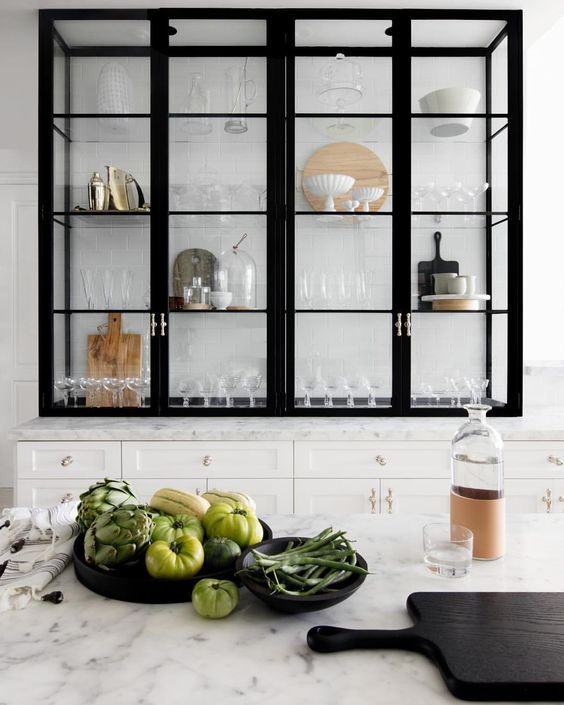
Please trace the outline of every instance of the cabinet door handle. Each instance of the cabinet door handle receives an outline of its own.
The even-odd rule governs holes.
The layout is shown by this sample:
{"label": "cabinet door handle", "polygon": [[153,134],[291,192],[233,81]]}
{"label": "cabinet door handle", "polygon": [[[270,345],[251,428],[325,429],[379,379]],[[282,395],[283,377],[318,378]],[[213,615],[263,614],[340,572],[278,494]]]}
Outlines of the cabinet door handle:
{"label": "cabinet door handle", "polygon": [[388,491],[386,498],[385,496],[385,501],[387,505],[387,513],[392,515],[393,511],[393,501],[394,501],[392,488],[389,488]]}
{"label": "cabinet door handle", "polygon": [[542,498],[542,502],[546,504],[546,513],[551,513],[552,511],[552,505],[553,501],[552,496],[552,490],[549,488],[546,489],[546,493]]}
{"label": "cabinet door handle", "polygon": [[68,503],[74,500],[74,497],[72,493],[65,493],[61,498],[60,503]]}
{"label": "cabinet door handle", "polygon": [[74,457],[69,455],[62,458],[60,462],[61,466],[66,467],[70,466],[74,461]]}
{"label": "cabinet door handle", "polygon": [[387,461],[385,457],[380,455],[377,455],[375,458],[376,462],[381,466],[382,466],[386,465]]}
{"label": "cabinet door handle", "polygon": [[160,334],[163,338],[165,335],[165,329],[167,325],[167,324],[165,320],[165,314],[161,312],[160,317],[160,327],[161,329]]}
{"label": "cabinet door handle", "polygon": [[549,455],[547,459],[549,463],[556,464],[554,465],[560,466],[564,465],[564,460],[558,456],[553,455]]}
{"label": "cabinet door handle", "polygon": [[204,466],[208,467],[211,464],[213,460],[212,456],[208,455],[204,456],[204,457],[202,462]]}
{"label": "cabinet door handle", "polygon": [[406,320],[404,324],[404,325],[406,329],[406,333],[407,337],[411,337],[411,330],[412,326],[411,319],[411,313],[406,313]]}
{"label": "cabinet door handle", "polygon": [[156,329],[157,325],[156,318],[156,314],[152,312],[151,317],[151,325],[150,323],[151,329],[151,336],[154,337],[156,336]]}
{"label": "cabinet door handle", "polygon": [[397,319],[394,325],[395,325],[396,329],[396,336],[401,338],[402,334],[402,313],[397,313]]}
{"label": "cabinet door handle", "polygon": [[378,513],[378,509],[377,505],[378,503],[377,493],[375,488],[371,488],[371,493],[368,499],[369,500],[370,508],[370,513],[374,514]]}

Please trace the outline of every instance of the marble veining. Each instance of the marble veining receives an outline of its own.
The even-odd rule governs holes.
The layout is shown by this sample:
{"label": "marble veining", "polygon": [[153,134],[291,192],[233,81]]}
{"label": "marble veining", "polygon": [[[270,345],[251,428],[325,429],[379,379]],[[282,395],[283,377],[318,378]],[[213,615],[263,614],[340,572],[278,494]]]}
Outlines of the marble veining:
{"label": "marble veining", "polygon": [[311,653],[304,640],[308,629],[315,624],[331,624],[356,628],[401,628],[411,624],[404,605],[407,597],[413,591],[556,591],[562,588],[564,568],[560,559],[564,514],[511,516],[508,525],[508,554],[500,561],[475,563],[469,576],[458,580],[441,579],[429,573],[422,563],[421,527],[437,516],[386,516],[352,515],[339,518],[318,515],[266,517],[277,535],[311,535],[330,524],[347,529],[372,571],[362,588],[350,600],[323,612],[295,616],[273,613],[243,589],[239,608],[227,619],[215,622],[197,617],[190,604],[144,605],[108,600],[86,590],[76,579],[71,567],[51,585],[64,591],[65,601],[59,605],[37,602],[22,611],[5,613],[0,620],[2,631],[0,704],[41,703],[45,705],[163,705],[265,704],[272,705],[355,705],[366,702],[389,705],[458,703],[448,692],[436,668],[421,655],[398,651],[360,651],[337,654]]}
{"label": "marble veining", "polygon": [[[455,430],[462,423],[462,418],[408,418],[404,417],[372,418],[355,417],[307,418],[194,417],[190,418],[166,417],[137,418],[133,417],[87,418],[57,417],[40,417],[12,429],[9,436],[13,440],[171,440],[223,440],[240,441],[277,440],[281,441],[318,440],[419,440],[423,441],[450,440]],[[564,440],[564,410],[558,409],[520,417],[490,419],[490,423],[500,431],[505,440]]]}

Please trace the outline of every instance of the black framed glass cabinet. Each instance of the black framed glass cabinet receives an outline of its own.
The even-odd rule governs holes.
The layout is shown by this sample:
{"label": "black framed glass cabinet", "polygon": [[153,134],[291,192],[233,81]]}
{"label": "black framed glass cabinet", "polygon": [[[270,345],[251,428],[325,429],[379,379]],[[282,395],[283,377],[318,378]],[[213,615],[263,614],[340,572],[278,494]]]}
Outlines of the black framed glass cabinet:
{"label": "black framed glass cabinet", "polygon": [[519,415],[522,410],[522,35],[520,11],[438,10],[215,10],[40,10],[39,166],[40,328],[40,410],[42,415],[458,415],[469,399],[487,400],[496,415]]}

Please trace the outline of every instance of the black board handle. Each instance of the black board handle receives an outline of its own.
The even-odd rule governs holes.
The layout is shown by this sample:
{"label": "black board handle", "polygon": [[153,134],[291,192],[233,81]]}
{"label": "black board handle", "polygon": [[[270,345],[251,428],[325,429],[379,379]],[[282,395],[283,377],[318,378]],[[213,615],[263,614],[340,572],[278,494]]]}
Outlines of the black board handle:
{"label": "black board handle", "polygon": [[442,237],[442,233],[440,231],[436,231],[433,236],[434,238],[436,250],[435,255],[435,260],[441,260],[440,246]]}
{"label": "black board handle", "polygon": [[369,648],[403,649],[420,651],[421,644],[417,644],[421,638],[417,633],[414,627],[398,630],[361,630],[349,629],[331,626],[316,626],[309,630],[307,636],[307,643],[312,650],[320,652],[332,652],[352,649]]}

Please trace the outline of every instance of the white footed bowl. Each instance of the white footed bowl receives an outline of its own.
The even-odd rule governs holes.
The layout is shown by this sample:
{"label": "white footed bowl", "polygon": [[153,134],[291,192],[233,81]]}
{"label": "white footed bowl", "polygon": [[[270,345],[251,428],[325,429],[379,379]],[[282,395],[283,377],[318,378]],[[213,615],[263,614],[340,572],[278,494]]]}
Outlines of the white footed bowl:
{"label": "white footed bowl", "polygon": [[218,310],[225,310],[227,306],[231,303],[232,299],[232,292],[212,291],[210,295],[212,305]]}
{"label": "white footed bowl", "polygon": [[317,196],[333,196],[345,194],[352,188],[355,182],[355,178],[351,176],[342,174],[320,174],[306,177],[303,182],[306,189]]}
{"label": "white footed bowl", "polygon": [[353,189],[352,194],[351,194],[353,198],[361,202],[366,201],[372,202],[378,200],[384,193],[384,189],[377,187],[358,187]]}

